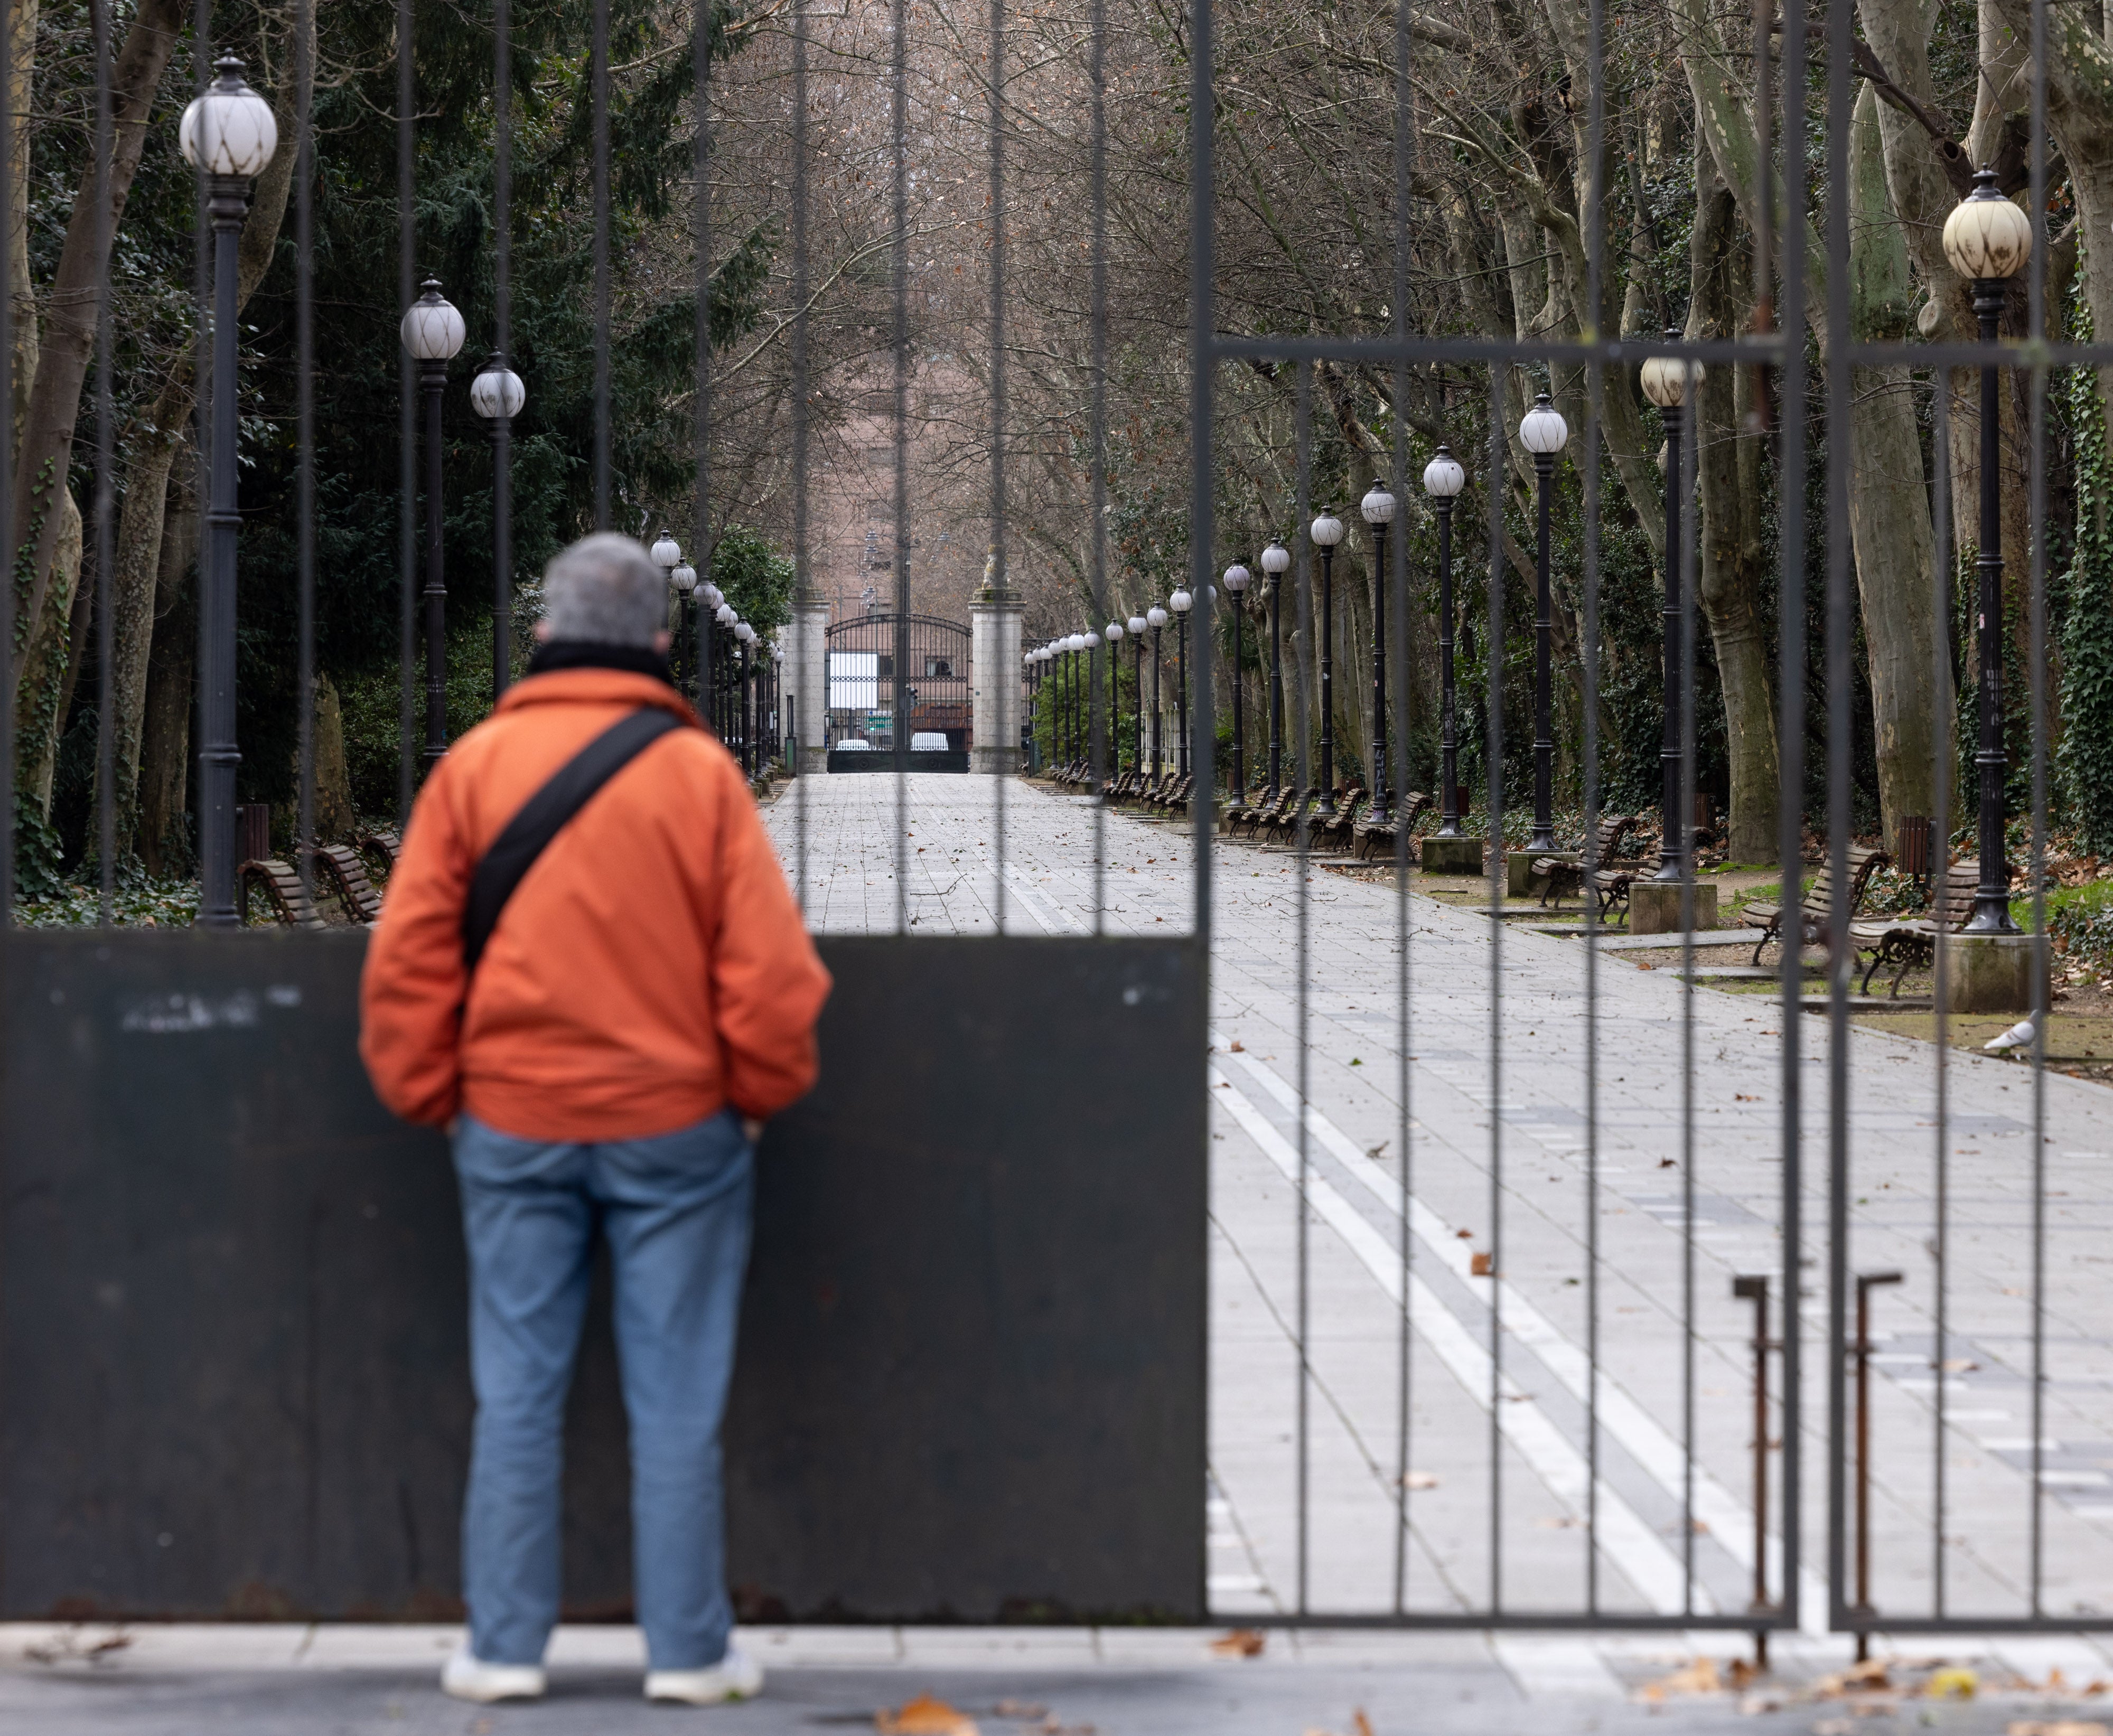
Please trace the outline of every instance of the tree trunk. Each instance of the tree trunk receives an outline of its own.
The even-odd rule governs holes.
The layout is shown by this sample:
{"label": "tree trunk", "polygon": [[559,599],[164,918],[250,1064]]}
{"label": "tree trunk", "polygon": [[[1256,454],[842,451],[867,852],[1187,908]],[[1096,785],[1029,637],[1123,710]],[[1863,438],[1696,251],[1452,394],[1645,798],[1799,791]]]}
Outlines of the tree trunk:
{"label": "tree trunk", "polygon": [[13,426],[18,440],[39,359],[38,312],[27,247],[31,119],[34,111],[34,75],[40,6],[38,0],[13,0],[9,7],[11,68],[10,112],[15,118],[11,160],[11,231],[5,239],[13,301]]}
{"label": "tree trunk", "polygon": [[[11,545],[27,558],[30,581],[24,605],[31,619],[39,618],[55,577],[63,517],[43,509],[52,488],[62,485],[71,458],[84,380],[92,355],[97,323],[96,287],[107,267],[107,255],[99,242],[93,164],[84,169],[57,270],[47,294],[42,351],[23,422],[15,481],[15,520]],[[181,0],[139,0],[113,71],[112,89],[112,148],[109,169],[107,235],[116,235],[139,162],[154,93],[186,20]],[[26,674],[30,646],[15,653],[18,678]]]}
{"label": "tree trunk", "polygon": [[144,702],[142,758],[137,793],[135,847],[151,875],[171,875],[189,860],[191,852],[185,824],[197,631],[193,562],[197,544],[199,520],[195,502],[183,502],[167,518],[157,586],[157,612]]}
{"label": "tree trunk", "polygon": [[[1759,599],[1765,565],[1762,541],[1761,440],[1747,422],[1753,390],[1750,369],[1720,367],[1705,370],[1695,394],[1697,477],[1700,506],[1695,552],[1695,588],[1712,635],[1727,720],[1730,785],[1727,852],[1734,862],[1761,863],[1773,859],[1777,848],[1779,766],[1773,698]],[[1737,335],[1741,283],[1750,259],[1736,241],[1736,203],[1705,147],[1695,153],[1699,206],[1691,244],[1690,339],[1721,339]]]}
{"label": "tree trunk", "polygon": [[[1940,728],[1929,682],[1937,630],[1929,581],[1934,545],[1910,371],[1904,367],[1851,368],[1851,455],[1856,483],[1850,490],[1851,530],[1873,697],[1876,755],[1884,838],[1893,840],[1905,816],[1933,814]],[[1851,332],[1858,342],[1903,337],[1914,289],[1901,230],[1891,209],[1878,125],[1876,93],[1866,83],[1856,103],[1850,144]]]}
{"label": "tree trunk", "polygon": [[46,589],[42,611],[27,635],[21,683],[16,693],[16,788],[35,804],[41,818],[49,819],[57,745],[65,726],[64,700],[67,698],[71,617],[80,574],[82,550],[82,518],[69,492],[60,490],[57,501],[52,584]]}
{"label": "tree trunk", "polygon": [[[348,841],[356,829],[345,747],[341,702],[337,690],[327,675],[317,672],[315,695],[315,836],[319,841]],[[299,772],[297,754],[294,772],[297,791]]]}

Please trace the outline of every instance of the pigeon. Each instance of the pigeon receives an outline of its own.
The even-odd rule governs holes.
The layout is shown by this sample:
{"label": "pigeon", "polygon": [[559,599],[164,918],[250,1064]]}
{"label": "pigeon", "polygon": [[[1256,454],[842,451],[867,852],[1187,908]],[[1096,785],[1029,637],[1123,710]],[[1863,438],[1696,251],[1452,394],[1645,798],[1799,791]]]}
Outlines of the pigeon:
{"label": "pigeon", "polygon": [[2035,1035],[2033,1020],[2029,1017],[2020,1021],[1984,1045],[1984,1052],[2004,1053],[2030,1045]]}

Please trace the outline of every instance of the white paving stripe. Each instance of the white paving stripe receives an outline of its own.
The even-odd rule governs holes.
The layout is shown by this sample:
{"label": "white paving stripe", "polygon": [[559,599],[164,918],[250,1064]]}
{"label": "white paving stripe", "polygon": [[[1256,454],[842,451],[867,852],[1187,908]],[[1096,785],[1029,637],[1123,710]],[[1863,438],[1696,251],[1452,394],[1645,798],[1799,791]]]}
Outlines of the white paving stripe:
{"label": "white paving stripe", "polygon": [[[1417,1242],[1489,1306],[1493,1290],[1507,1330],[1532,1350],[1581,1403],[1589,1403],[1593,1374],[1587,1356],[1503,1277],[1476,1277],[1472,1271],[1472,1252],[1420,1199],[1412,1194],[1408,1201],[1411,1225]],[[1652,1479],[1677,1502],[1682,1499],[1686,1457],[1679,1442],[1602,1370],[1598,1384],[1600,1421]],[[1697,1520],[1742,1569],[1751,1573],[1753,1510],[1697,1464],[1694,1474],[1694,1512]],[[1403,1208],[1401,1184],[1316,1105],[1308,1103],[1304,1111],[1307,1128],[1398,1223]],[[1236,1063],[1285,1109],[1296,1115],[1299,1106],[1295,1088],[1254,1055],[1230,1053],[1225,1038],[1213,1031],[1211,1040],[1226,1061]],[[1826,1632],[1825,1579],[1806,1569],[1801,1574],[1800,1624],[1807,1633]],[[1772,1533],[1767,1541],[1771,1583],[1781,1582],[1781,1537]]]}
{"label": "white paving stripe", "polygon": [[[1507,1375],[1498,1382],[1499,1429],[1549,1489],[1581,1524],[1586,1512],[1589,1472],[1584,1457],[1527,1393]],[[1598,1483],[1598,1534],[1603,1548],[1654,1611],[1664,1615],[1683,1611],[1682,1564],[1665,1543],[1603,1478]],[[1421,1278],[1411,1275],[1411,1323],[1485,1414],[1490,1410],[1493,1368],[1488,1351]],[[1344,1242],[1397,1307],[1403,1298],[1399,1252],[1323,1178],[1309,1173],[1306,1191],[1311,1205]],[[1297,1152],[1261,1111],[1234,1087],[1220,1102],[1295,1187],[1300,1168]],[[1695,1611],[1708,1614],[1715,1608],[1705,1588],[1696,1584]],[[1212,1083],[1231,1085],[1220,1068],[1212,1067]]]}

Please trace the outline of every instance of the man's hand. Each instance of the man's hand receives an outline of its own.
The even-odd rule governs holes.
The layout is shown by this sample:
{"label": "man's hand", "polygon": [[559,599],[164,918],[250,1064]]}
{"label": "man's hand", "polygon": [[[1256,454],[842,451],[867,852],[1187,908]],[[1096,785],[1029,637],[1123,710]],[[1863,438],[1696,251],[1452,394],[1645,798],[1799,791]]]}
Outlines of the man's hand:
{"label": "man's hand", "polygon": [[752,1146],[759,1140],[765,1123],[761,1119],[754,1117],[742,1117],[742,1126],[745,1137]]}

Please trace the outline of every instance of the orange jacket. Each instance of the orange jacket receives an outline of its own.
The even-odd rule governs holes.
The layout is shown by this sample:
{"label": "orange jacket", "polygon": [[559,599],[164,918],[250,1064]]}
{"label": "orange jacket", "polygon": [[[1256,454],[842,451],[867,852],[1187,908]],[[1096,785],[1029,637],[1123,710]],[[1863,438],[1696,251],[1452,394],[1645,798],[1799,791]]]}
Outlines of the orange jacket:
{"label": "orange jacket", "polygon": [[529,1139],[589,1141],[665,1133],[731,1105],[757,1118],[781,1110],[810,1089],[818,1073],[813,1027],[829,987],[735,760],[713,736],[696,727],[662,736],[609,781],[554,838],[505,905],[465,998],[462,915],[475,865],[518,809],[588,740],[643,704],[695,715],[667,685],[641,673],[569,668],[525,678],[437,764],[419,795],[364,964],[361,1052],[377,1092],[391,1110],[413,1122],[443,1123],[461,1109],[495,1129]]}

